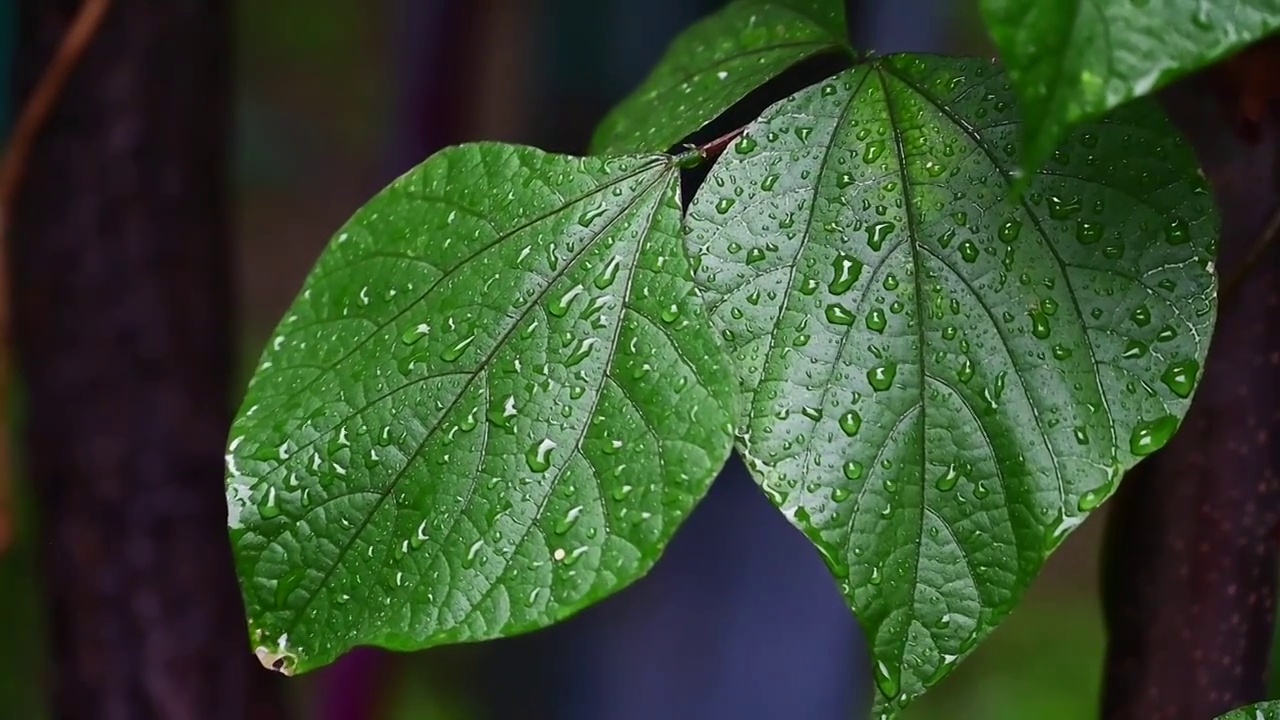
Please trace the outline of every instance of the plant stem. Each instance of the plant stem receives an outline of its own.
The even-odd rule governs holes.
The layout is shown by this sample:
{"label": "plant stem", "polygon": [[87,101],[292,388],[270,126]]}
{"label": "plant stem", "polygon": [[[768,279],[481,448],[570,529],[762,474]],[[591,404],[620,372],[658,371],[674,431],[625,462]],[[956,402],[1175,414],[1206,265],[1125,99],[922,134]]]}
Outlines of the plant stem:
{"label": "plant stem", "polygon": [[695,167],[706,161],[718,158],[729,145],[742,135],[747,127],[743,126],[733,130],[704,144],[692,147],[687,151],[676,156],[675,160],[677,165],[683,168]]}

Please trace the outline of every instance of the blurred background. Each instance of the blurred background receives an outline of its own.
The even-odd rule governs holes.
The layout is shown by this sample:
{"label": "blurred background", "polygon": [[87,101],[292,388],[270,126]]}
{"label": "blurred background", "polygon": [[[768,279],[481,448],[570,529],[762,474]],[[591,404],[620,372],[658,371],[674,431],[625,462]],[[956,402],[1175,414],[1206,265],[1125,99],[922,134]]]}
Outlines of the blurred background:
{"label": "blurred background", "polygon": [[[610,106],[642,80],[676,32],[724,3],[717,0],[239,0],[235,16],[235,236],[241,380],[333,230],[386,182],[446,144],[482,139],[522,142],[557,151],[583,152],[595,124]],[[814,552],[758,494],[738,465],[725,474],[650,578],[560,627],[518,639],[404,655],[361,650],[329,669],[283,683],[297,717],[468,720],[487,718],[851,718],[866,712],[869,673],[857,628]],[[955,718],[1064,720],[1091,717],[1096,711],[1103,650],[1096,559],[1103,518],[1091,520],[1059,550],[1020,608],[962,668],[906,714],[912,720]],[[19,517],[17,541],[0,559],[0,718],[45,719],[42,611],[28,490],[18,477]],[[990,55],[972,4],[940,0],[850,2],[850,22],[858,47]],[[0,98],[7,98],[14,20],[12,0],[0,0]]]}

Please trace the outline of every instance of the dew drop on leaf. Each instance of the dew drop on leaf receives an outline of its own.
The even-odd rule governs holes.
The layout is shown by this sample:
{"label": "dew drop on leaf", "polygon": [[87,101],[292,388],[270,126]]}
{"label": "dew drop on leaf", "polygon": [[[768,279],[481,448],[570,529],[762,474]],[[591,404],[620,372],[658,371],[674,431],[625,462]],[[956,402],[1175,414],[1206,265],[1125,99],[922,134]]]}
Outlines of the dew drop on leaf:
{"label": "dew drop on leaf", "polygon": [[861,427],[862,421],[862,417],[857,411],[849,410],[841,415],[839,419],[839,425],[846,436],[853,437],[857,435]]}
{"label": "dew drop on leaf", "polygon": [[1134,455],[1143,456],[1151,454],[1165,445],[1175,432],[1178,426],[1178,420],[1171,415],[1165,415],[1150,421],[1144,421],[1137,424],[1132,431],[1130,439],[1130,450]]}
{"label": "dew drop on leaf", "polygon": [[895,377],[897,368],[896,364],[891,363],[872,368],[867,371],[867,379],[872,388],[878,392],[886,391],[891,387]]}
{"label": "dew drop on leaf", "polygon": [[525,455],[526,463],[530,471],[540,473],[544,472],[551,467],[551,452],[556,446],[555,442],[547,438],[532,446],[526,451]]}
{"label": "dew drop on leaf", "polygon": [[1181,398],[1188,398],[1194,389],[1199,369],[1199,363],[1193,360],[1185,360],[1170,364],[1161,376],[1161,381],[1176,395]]}

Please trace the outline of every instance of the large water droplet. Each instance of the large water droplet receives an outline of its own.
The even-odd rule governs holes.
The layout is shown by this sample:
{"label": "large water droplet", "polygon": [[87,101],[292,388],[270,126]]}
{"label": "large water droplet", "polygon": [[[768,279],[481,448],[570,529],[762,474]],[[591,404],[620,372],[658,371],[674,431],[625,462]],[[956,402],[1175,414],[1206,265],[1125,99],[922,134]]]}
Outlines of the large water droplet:
{"label": "large water droplet", "polygon": [[584,291],[584,287],[579,284],[561,296],[550,304],[548,310],[554,317],[565,317],[575,298]]}
{"label": "large water droplet", "polygon": [[950,491],[955,488],[960,477],[960,472],[953,461],[935,481],[935,486],[937,490],[944,492]]}
{"label": "large water droplet", "polygon": [[458,360],[475,339],[476,335],[472,334],[451,346],[444,351],[441,356],[445,361],[450,362]]}
{"label": "large water droplet", "polygon": [[612,285],[616,278],[621,264],[621,259],[616,256],[611,258],[602,270],[596,277],[593,282],[596,288],[602,290],[606,289]]}
{"label": "large water droplet", "polygon": [[847,436],[852,437],[856,436],[860,429],[862,423],[862,419],[859,413],[853,410],[851,410],[842,414],[839,420],[839,424],[842,430]]}
{"label": "large water droplet", "polygon": [[1081,220],[1077,221],[1076,238],[1079,243],[1083,245],[1089,245],[1097,243],[1102,238],[1103,228],[1102,224]]}
{"label": "large water droplet", "polygon": [[579,216],[578,221],[579,225],[583,227],[588,227],[597,219],[604,215],[607,210],[607,205],[602,203],[597,207],[584,212]]}
{"label": "large water droplet", "polygon": [[962,259],[967,263],[971,264],[977,261],[979,254],[979,249],[972,241],[966,240],[960,244],[959,249]]}
{"label": "large water droplet", "polygon": [[868,164],[873,163],[882,156],[886,149],[886,144],[884,140],[876,140],[867,144],[864,150],[863,157],[863,161]]}
{"label": "large water droplet", "polygon": [[745,155],[750,153],[756,149],[757,145],[757,141],[749,135],[743,134],[735,144],[735,151],[739,154]]}
{"label": "large water droplet", "polygon": [[1178,218],[1171,221],[1165,228],[1165,239],[1168,244],[1173,245],[1181,245],[1190,242],[1190,237],[1186,223],[1182,219]]}
{"label": "large water droplet", "polygon": [[1022,226],[1022,221],[1015,219],[1011,219],[1001,225],[998,231],[998,236],[1001,241],[1007,244],[1013,243],[1019,236]]}
{"label": "large water droplet", "polygon": [[846,326],[851,326],[854,321],[854,315],[844,306],[836,303],[832,303],[827,306],[825,310],[825,316],[827,321],[833,325]]}
{"label": "large water droplet", "polygon": [[551,452],[556,447],[556,443],[547,437],[535,445],[531,446],[526,452],[525,457],[527,465],[530,471],[541,473],[549,469],[551,465]]}
{"label": "large water droplet", "polygon": [[900,692],[900,671],[897,667],[892,668],[883,661],[877,661],[875,671],[875,681],[880,693],[888,699],[896,698]]}
{"label": "large water droplet", "polygon": [[598,338],[590,337],[580,340],[565,361],[565,367],[571,367],[577,365],[587,358],[598,341]]}
{"label": "large water droplet", "polygon": [[888,221],[882,221],[871,224],[867,229],[867,245],[874,251],[880,251],[886,238],[896,229],[896,225],[892,222]]}
{"label": "large water droplet", "polygon": [[867,379],[872,388],[878,392],[886,391],[891,387],[896,375],[896,364],[891,363],[872,368],[867,371]]}
{"label": "large water droplet", "polygon": [[1194,360],[1185,360],[1170,364],[1161,376],[1162,382],[1180,398],[1188,398],[1194,389],[1200,365]]}
{"label": "large water droplet", "polygon": [[1039,311],[1034,311],[1029,313],[1032,323],[1032,332],[1033,336],[1039,339],[1046,339],[1051,335],[1051,330],[1048,318],[1045,314]]}
{"label": "large water droplet", "polygon": [[1049,213],[1051,218],[1059,220],[1066,219],[1082,210],[1082,202],[1079,196],[1068,199],[1061,198],[1057,196],[1049,196],[1048,201]]}
{"label": "large water droplet", "polygon": [[756,247],[749,250],[746,256],[746,264],[751,265],[762,261],[766,259],[766,251],[762,248]]}
{"label": "large water droplet", "polygon": [[833,261],[833,277],[828,289],[833,295],[841,295],[849,291],[859,278],[864,266],[860,259],[841,252]]}
{"label": "large water droplet", "polygon": [[1130,439],[1130,450],[1134,455],[1143,456],[1151,454],[1165,445],[1175,432],[1178,426],[1178,420],[1171,415],[1166,415],[1150,421],[1139,422],[1133,429]]}
{"label": "large water droplet", "polygon": [[1133,323],[1139,327],[1144,327],[1150,324],[1151,320],[1151,313],[1149,308],[1145,306],[1140,306],[1131,313],[1130,318]]}
{"label": "large water droplet", "polygon": [[583,510],[583,506],[579,505],[570,509],[565,516],[558,520],[552,531],[558,535],[565,535],[576,524]]}
{"label": "large water droplet", "polygon": [[868,329],[881,334],[885,329],[887,325],[887,318],[883,308],[876,307],[871,309],[866,315],[865,322]]}
{"label": "large water droplet", "polygon": [[843,473],[846,478],[851,481],[856,481],[862,478],[864,471],[863,465],[859,462],[854,460],[850,460],[843,464]]}

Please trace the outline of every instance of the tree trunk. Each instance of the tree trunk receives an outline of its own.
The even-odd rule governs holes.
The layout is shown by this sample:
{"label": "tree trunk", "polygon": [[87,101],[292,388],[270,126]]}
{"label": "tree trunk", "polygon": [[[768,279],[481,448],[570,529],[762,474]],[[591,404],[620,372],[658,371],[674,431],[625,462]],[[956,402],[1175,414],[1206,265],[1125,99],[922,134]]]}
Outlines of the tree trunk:
{"label": "tree trunk", "polygon": [[[1280,521],[1280,478],[1272,435],[1280,436],[1280,268],[1274,245],[1253,257],[1251,252],[1280,199],[1274,167],[1280,137],[1274,124],[1251,143],[1238,139],[1222,109],[1204,99],[1213,97],[1211,76],[1186,80],[1163,95],[1172,118],[1197,151],[1223,216],[1218,270],[1223,291],[1218,319],[1202,381],[1182,427],[1167,447],[1138,466],[1122,484],[1109,516],[1103,582],[1108,644],[1102,703],[1103,720],[1203,720],[1265,698],[1277,582],[1277,525]],[[1233,279],[1248,271],[1232,292]]]}
{"label": "tree trunk", "polygon": [[[120,720],[280,717],[267,676],[251,656],[226,532],[222,456],[230,415],[232,368],[228,190],[230,0],[116,0],[34,146],[10,224],[15,342],[28,410],[24,452],[36,500],[51,639],[53,718]],[[16,90],[28,97],[81,3],[76,0],[20,0]]]}

